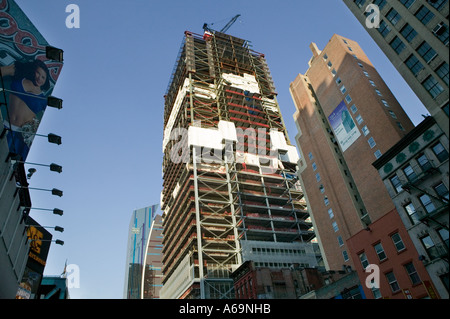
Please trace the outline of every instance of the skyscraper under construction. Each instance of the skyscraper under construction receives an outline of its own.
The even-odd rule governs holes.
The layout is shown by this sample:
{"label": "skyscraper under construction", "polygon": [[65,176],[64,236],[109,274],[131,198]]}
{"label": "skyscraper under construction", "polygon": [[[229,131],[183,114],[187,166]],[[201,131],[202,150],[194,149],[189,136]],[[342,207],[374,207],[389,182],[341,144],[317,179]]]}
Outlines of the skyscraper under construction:
{"label": "skyscraper under construction", "polygon": [[310,242],[314,235],[296,172],[298,157],[296,147],[290,144],[277,101],[277,96],[264,55],[250,49],[248,41],[220,32],[205,29],[205,33],[201,35],[190,32],[185,33],[165,97],[163,154],[163,191],[161,195],[161,206],[163,210],[163,286],[160,298],[205,298],[209,299],[234,298],[233,282],[229,275],[243,262],[251,259],[258,264],[273,267],[288,267],[293,264],[301,264],[312,267],[318,265]]}

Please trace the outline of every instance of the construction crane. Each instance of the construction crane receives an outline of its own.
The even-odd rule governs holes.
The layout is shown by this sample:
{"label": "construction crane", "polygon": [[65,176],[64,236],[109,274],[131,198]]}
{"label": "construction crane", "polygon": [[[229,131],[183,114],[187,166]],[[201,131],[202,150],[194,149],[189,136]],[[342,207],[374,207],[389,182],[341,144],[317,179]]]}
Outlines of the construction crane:
{"label": "construction crane", "polygon": [[[241,15],[239,14],[238,14],[232,18],[219,32],[224,33],[232,26]],[[204,23],[203,28],[206,31],[208,31],[212,33],[215,31],[209,28],[207,23]]]}

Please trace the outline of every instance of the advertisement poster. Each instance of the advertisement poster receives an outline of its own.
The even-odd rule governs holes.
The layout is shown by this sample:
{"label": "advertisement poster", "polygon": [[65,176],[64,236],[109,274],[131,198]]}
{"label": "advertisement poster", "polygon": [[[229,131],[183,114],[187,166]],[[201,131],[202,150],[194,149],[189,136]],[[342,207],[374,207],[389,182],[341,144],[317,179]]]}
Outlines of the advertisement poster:
{"label": "advertisement poster", "polygon": [[0,68],[1,74],[0,93],[1,113],[4,126],[8,129],[7,135],[10,152],[19,156],[21,160],[25,161],[34,138],[37,132],[40,123],[47,106],[47,98],[51,93],[62,68],[63,63],[46,59],[46,47],[49,45],[14,1],[0,0]]}
{"label": "advertisement poster", "polygon": [[340,145],[343,152],[354,143],[361,134],[358,128],[352,118],[350,114],[344,101],[342,101],[335,109],[328,118],[337,140]]}

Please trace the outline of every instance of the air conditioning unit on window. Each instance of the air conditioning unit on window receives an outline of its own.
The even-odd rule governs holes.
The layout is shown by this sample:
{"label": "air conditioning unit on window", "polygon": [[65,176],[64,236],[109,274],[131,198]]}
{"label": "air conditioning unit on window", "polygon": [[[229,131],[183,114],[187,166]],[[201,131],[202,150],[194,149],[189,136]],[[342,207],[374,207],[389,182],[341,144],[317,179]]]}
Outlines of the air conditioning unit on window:
{"label": "air conditioning unit on window", "polygon": [[433,33],[438,36],[441,36],[445,32],[447,28],[445,24],[442,22],[437,25],[436,26],[433,30]]}

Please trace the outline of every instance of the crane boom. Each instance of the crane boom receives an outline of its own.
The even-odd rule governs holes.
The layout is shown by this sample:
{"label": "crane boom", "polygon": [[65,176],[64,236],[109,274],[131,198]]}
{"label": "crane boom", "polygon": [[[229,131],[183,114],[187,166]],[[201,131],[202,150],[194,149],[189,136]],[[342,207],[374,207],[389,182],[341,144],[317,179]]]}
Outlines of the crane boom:
{"label": "crane boom", "polygon": [[[224,33],[232,26],[241,15],[239,14],[238,14],[232,18],[219,32]],[[209,28],[208,24],[204,22],[203,29],[206,31],[212,32],[213,34],[213,30]]]}
{"label": "crane boom", "polygon": [[236,21],[240,16],[240,14],[238,14],[230,20],[220,32],[223,33],[225,33]]}

